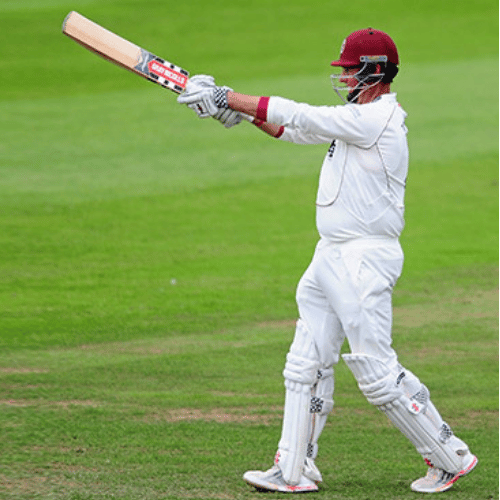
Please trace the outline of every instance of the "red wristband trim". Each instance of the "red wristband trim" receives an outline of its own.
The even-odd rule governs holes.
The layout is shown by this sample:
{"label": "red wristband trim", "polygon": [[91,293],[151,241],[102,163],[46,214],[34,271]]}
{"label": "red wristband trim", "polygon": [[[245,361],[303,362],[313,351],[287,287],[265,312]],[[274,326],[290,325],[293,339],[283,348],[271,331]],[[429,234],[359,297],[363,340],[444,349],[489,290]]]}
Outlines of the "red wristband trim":
{"label": "red wristband trim", "polygon": [[256,116],[259,120],[267,121],[267,110],[270,98],[268,97],[260,97],[258,104]]}
{"label": "red wristband trim", "polygon": [[[267,122],[263,121],[256,117],[252,123],[258,128],[263,130]],[[273,136],[273,137],[278,138],[283,134],[285,130],[285,126],[280,126],[280,127],[277,132]]]}

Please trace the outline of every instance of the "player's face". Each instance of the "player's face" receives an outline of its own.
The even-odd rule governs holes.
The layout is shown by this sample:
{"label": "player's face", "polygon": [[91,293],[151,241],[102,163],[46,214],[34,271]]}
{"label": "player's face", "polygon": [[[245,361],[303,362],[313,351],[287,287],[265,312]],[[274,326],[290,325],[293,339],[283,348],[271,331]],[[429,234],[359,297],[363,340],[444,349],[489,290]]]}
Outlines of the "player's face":
{"label": "player's face", "polygon": [[343,68],[341,76],[339,80],[340,82],[345,84],[346,86],[347,87],[352,89],[356,87],[358,83],[358,81],[355,77],[354,75],[359,71],[359,68]]}
{"label": "player's face", "polygon": [[333,88],[344,103],[352,101],[359,92],[359,81],[356,76],[360,70],[360,67],[349,68],[343,67],[341,73],[332,74],[331,77]]}

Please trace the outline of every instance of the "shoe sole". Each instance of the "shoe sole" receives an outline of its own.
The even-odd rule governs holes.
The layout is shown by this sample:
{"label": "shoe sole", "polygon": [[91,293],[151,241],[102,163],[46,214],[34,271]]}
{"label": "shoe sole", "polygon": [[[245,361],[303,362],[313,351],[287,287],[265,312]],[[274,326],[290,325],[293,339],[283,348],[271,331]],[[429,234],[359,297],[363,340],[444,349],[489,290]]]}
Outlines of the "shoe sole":
{"label": "shoe sole", "polygon": [[299,486],[293,486],[289,485],[285,486],[281,486],[265,481],[260,482],[258,479],[251,479],[245,474],[243,478],[246,483],[255,488],[260,492],[271,492],[294,493],[298,493],[317,492],[319,489],[317,485]]}

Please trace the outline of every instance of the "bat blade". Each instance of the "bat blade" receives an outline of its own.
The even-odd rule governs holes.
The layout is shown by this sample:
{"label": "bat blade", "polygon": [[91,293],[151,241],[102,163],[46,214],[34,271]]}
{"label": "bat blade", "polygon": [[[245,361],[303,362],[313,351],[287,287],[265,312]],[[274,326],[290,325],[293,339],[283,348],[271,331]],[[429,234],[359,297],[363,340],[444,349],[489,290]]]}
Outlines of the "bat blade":
{"label": "bat blade", "polygon": [[115,64],[135,73],[176,93],[183,93],[189,78],[189,74],[186,70],[159,57],[95,23],[73,10],[66,17],[63,23],[62,32],[79,44]]}

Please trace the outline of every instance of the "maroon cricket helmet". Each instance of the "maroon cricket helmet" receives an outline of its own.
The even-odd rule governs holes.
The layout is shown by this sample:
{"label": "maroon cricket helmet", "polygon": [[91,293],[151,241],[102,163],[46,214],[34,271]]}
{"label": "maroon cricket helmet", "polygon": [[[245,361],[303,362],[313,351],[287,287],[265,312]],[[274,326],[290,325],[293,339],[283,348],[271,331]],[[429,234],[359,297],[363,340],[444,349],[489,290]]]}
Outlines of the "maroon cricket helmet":
{"label": "maroon cricket helmet", "polygon": [[372,28],[368,28],[351,33],[343,42],[339,59],[331,63],[332,66],[338,66],[346,68],[359,66],[369,58],[376,58],[378,56],[398,66],[399,62],[398,52],[394,42],[390,36],[384,32]]}

